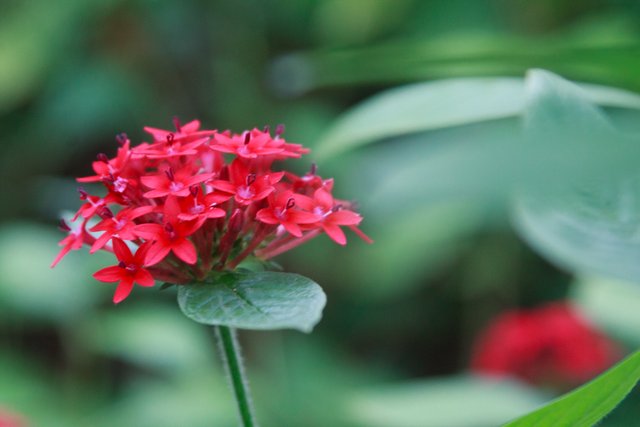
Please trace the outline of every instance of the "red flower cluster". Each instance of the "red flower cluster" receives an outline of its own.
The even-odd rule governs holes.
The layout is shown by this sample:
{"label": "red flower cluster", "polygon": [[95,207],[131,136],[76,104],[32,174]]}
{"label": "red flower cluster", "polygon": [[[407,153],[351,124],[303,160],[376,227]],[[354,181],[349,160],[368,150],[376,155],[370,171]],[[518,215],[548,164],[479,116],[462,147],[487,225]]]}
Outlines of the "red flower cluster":
{"label": "red flower cluster", "polygon": [[475,346],[471,364],[472,370],[479,373],[495,375],[513,375],[531,383],[553,385],[563,388],[577,385],[604,371],[620,358],[621,352],[617,345],[587,322],[569,304],[559,302],[528,310],[512,310],[499,315],[485,330],[480,336]]}
{"label": "red flower cluster", "polygon": [[80,198],[85,202],[71,220],[79,225],[73,229],[62,220],[61,228],[70,234],[60,242],[62,249],[51,266],[56,265],[64,255],[87,244],[92,252],[106,250],[115,253],[119,264],[97,271],[93,277],[104,282],[119,282],[114,298],[116,304],[129,296],[134,284],[153,286],[155,279],[178,284],[204,278],[212,270],[233,269],[250,254],[265,260],[276,256],[324,232],[339,245],[347,244],[342,227],[347,226],[368,243],[369,238],[356,227],[362,219],[349,202],[332,198],[333,179],[321,179],[314,168],[304,176],[271,169],[274,161],[297,158],[309,151],[304,146],[286,142],[282,137],[283,127],[279,125],[273,136],[268,129],[255,129],[238,134],[200,129],[200,122],[195,120],[183,125],[174,119],[176,131],[146,127],[145,131],[152,136],[152,140],[133,147],[125,134],[117,135],[119,146],[115,159],[101,153],[93,163],[95,175],[77,179],[83,183],[102,183],[107,191],[104,197],[91,195],[80,188]]}

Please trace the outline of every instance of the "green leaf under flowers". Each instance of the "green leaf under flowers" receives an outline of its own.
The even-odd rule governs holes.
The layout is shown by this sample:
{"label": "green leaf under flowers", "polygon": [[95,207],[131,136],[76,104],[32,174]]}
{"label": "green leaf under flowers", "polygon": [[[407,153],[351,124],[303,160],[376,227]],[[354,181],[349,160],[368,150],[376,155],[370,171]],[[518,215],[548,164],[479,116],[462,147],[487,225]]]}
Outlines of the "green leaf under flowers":
{"label": "green leaf under flowers", "polygon": [[544,426],[565,427],[587,427],[592,426],[613,410],[628,394],[640,379],[640,350],[587,384],[522,417],[508,423],[504,427],[540,427]]}
{"label": "green leaf under flowers", "polygon": [[210,325],[221,325],[242,329],[269,330],[290,328],[309,333],[319,321],[326,302],[326,297],[320,286],[306,277],[292,273],[272,272],[267,271],[259,272],[242,271],[221,273],[205,282],[178,286],[178,302],[181,309],[186,316],[197,322]]}
{"label": "green leaf under flowers", "polygon": [[[524,112],[526,100],[525,80],[518,78],[497,77],[493,78],[455,78],[408,85],[388,90],[361,103],[348,112],[324,135],[316,150],[316,157],[327,158],[381,139],[421,132],[517,116]],[[611,87],[587,84],[580,85],[588,101],[604,106],[640,109],[640,96],[631,92]]]}

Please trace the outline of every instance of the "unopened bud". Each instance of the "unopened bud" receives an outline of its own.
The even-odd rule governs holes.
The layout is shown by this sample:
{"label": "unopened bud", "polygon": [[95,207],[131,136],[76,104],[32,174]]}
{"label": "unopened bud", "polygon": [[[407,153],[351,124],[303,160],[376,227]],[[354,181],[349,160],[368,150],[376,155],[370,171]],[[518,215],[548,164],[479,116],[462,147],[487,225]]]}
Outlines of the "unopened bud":
{"label": "unopened bud", "polygon": [[63,218],[59,220],[59,224],[58,226],[60,230],[66,232],[70,232],[71,230],[71,229]]}

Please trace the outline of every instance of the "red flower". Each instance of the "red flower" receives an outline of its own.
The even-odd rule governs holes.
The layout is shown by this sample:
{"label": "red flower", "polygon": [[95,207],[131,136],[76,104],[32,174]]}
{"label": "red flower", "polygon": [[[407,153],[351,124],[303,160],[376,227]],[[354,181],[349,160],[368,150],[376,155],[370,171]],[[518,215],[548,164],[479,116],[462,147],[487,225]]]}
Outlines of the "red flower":
{"label": "red flower", "polygon": [[176,131],[171,131],[150,127],[144,127],[144,131],[152,135],[155,142],[162,144],[166,143],[187,142],[193,141],[205,137],[214,135],[217,131],[209,130],[199,131],[200,125],[201,125],[200,121],[196,120],[191,121],[183,125],[180,124],[176,117],[174,120],[174,126],[176,127]]}
{"label": "red flower", "polygon": [[317,223],[322,217],[313,213],[303,211],[295,208],[297,202],[292,191],[286,191],[274,196],[269,196],[269,207],[259,210],[256,215],[256,219],[264,223],[273,225],[278,224],[282,225],[289,233],[296,237],[302,237],[302,230],[299,225],[305,225]]}
{"label": "red flower", "polygon": [[247,205],[261,200],[265,198],[275,190],[274,185],[282,179],[284,173],[273,173],[260,176],[256,173],[250,172],[248,167],[240,160],[234,160],[228,168],[229,174],[229,181],[219,180],[210,183],[213,187],[223,192],[233,194],[236,202],[242,205]]}
{"label": "red flower", "polygon": [[135,223],[135,219],[141,216],[153,212],[155,208],[152,206],[144,206],[136,208],[123,209],[114,216],[112,212],[106,207],[102,212],[103,220],[89,230],[92,232],[104,231],[104,233],[95,241],[90,250],[90,253],[93,253],[100,249],[111,239],[115,237],[125,240],[135,240],[136,236],[134,232]]}
{"label": "red flower", "polygon": [[296,200],[300,206],[316,214],[319,218],[318,223],[329,237],[337,243],[341,245],[346,245],[346,236],[339,226],[356,226],[362,221],[362,217],[356,213],[347,209],[340,203],[336,203],[330,192],[321,187],[317,189],[314,193],[313,199],[302,195],[296,195]]}
{"label": "red flower", "polygon": [[204,218],[199,221],[180,221],[178,217],[180,209],[176,198],[168,197],[165,203],[164,210],[164,225],[155,223],[137,225],[134,230],[135,234],[140,237],[154,243],[149,249],[145,261],[145,265],[150,266],[161,262],[171,251],[180,259],[188,264],[195,264],[197,260],[197,252],[195,246],[188,238],[202,225]]}
{"label": "red flower", "polygon": [[[65,254],[84,245],[91,245],[90,253],[100,250],[114,251],[119,264],[96,272],[98,280],[119,282],[114,301],[120,302],[130,293],[134,283],[151,287],[154,278],[176,284],[186,283],[204,279],[214,270],[235,269],[247,256],[254,256],[265,260],[292,249],[324,232],[340,245],[347,242],[341,227],[348,227],[365,240],[370,241],[357,227],[362,219],[354,210],[350,203],[332,198],[333,180],[319,177],[314,166],[310,173],[302,177],[289,173],[272,168],[275,161],[300,156],[309,151],[301,145],[289,143],[282,138],[284,127],[278,126],[273,136],[267,127],[263,131],[255,129],[238,134],[200,129],[200,122],[195,120],[183,125],[174,119],[175,131],[146,127],[154,140],[133,146],[124,133],[118,136],[119,147],[115,159],[101,153],[93,164],[95,175],[81,178],[80,182],[100,182],[106,189],[105,197],[93,196],[80,189],[81,198],[84,202],[71,221],[81,220],[80,226],[72,229],[64,224],[63,230],[69,234],[59,243],[63,247],[51,266],[56,265]],[[133,257],[125,241],[139,248]]]}
{"label": "red flower", "polygon": [[613,364],[620,356],[620,348],[602,333],[589,324],[579,313],[566,303],[553,303],[530,310],[512,310],[499,315],[481,334],[475,346],[471,364],[472,370],[481,373],[496,375],[512,375],[534,383],[552,382],[564,386],[573,386],[583,382],[598,374]]}
{"label": "red flower", "polygon": [[112,239],[114,252],[119,262],[117,265],[104,268],[93,274],[94,279],[104,282],[119,282],[112,301],[117,304],[122,301],[131,293],[134,283],[138,283],[141,286],[149,287],[154,286],[155,282],[153,277],[149,271],[144,268],[144,260],[150,244],[146,243],[139,247],[134,256],[127,245],[119,238]]}
{"label": "red flower", "polygon": [[174,172],[173,168],[170,167],[159,174],[140,177],[142,184],[152,189],[142,195],[147,198],[156,198],[171,195],[184,197],[189,195],[190,191],[190,187],[204,182],[212,178],[213,174],[204,174],[194,175],[193,167],[184,167]]}

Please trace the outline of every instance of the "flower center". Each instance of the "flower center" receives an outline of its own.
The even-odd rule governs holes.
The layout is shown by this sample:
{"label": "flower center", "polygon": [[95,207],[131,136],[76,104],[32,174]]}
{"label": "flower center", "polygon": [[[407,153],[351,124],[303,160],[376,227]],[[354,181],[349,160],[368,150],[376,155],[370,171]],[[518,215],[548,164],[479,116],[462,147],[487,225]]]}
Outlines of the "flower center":
{"label": "flower center", "polygon": [[173,181],[169,184],[169,188],[171,192],[176,192],[181,190],[184,188],[184,184],[179,182]]}
{"label": "flower center", "polygon": [[241,186],[237,188],[237,192],[236,192],[239,197],[243,199],[250,199],[254,197],[256,193],[255,192],[251,186]]}

